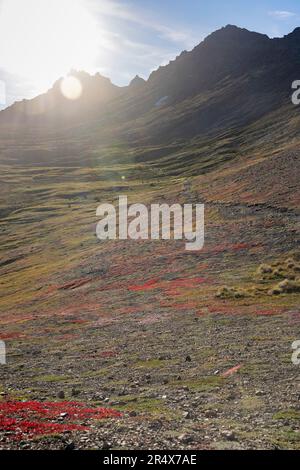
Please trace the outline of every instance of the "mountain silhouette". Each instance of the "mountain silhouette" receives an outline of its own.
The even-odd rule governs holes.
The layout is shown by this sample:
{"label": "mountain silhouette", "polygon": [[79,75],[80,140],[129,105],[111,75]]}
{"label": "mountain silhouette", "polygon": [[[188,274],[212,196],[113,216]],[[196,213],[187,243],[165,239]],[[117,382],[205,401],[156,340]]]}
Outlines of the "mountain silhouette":
{"label": "mountain silhouette", "polygon": [[35,136],[55,131],[64,139],[64,133],[76,133],[79,125],[81,132],[88,136],[90,145],[99,143],[109,145],[116,140],[129,145],[167,145],[177,142],[188,142],[192,139],[217,139],[220,134],[229,133],[229,137],[236,139],[235,148],[239,145],[238,133],[255,123],[271,135],[274,130],[268,128],[273,112],[278,114],[275,120],[282,121],[285,113],[285,120],[292,123],[296,110],[290,99],[292,82],[300,77],[300,27],[283,38],[270,39],[268,36],[229,25],[211,34],[190,52],[184,51],[176,59],[154,71],[146,81],[136,75],[128,87],[116,87],[109,79],[97,74],[92,76],[85,72],[70,72],[80,80],[83,90],[82,96],[77,101],[70,101],[63,97],[60,89],[61,79],[46,93],[33,99],[16,103],[0,113],[0,132],[12,124],[26,134],[26,129],[35,130]]}

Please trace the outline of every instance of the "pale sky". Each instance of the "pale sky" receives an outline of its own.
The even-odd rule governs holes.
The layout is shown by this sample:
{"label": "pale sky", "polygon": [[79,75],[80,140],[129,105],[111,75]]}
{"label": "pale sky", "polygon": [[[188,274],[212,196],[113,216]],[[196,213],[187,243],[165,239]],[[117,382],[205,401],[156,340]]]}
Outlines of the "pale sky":
{"label": "pale sky", "polygon": [[83,70],[92,73],[99,72],[108,77],[117,85],[126,85],[137,73],[146,79],[152,70],[174,58],[183,50],[190,50],[211,32],[229,23],[267,34],[271,37],[287,34],[300,24],[300,2],[296,0],[253,0],[249,2],[240,0],[152,0],[0,0],[0,107],[4,107],[3,96],[6,87],[6,104],[24,98],[29,98],[50,88],[54,82],[73,68]]}

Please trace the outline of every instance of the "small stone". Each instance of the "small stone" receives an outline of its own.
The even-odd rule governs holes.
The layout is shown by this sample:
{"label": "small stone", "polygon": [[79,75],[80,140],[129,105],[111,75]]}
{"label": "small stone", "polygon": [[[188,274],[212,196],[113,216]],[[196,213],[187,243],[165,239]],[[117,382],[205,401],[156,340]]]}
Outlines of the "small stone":
{"label": "small stone", "polygon": [[21,446],[23,450],[27,450],[30,449],[30,445],[29,444],[24,442],[25,443],[20,443],[20,448]]}
{"label": "small stone", "polygon": [[149,426],[152,430],[156,430],[157,431],[161,429],[163,425],[162,424],[160,421],[154,421],[150,423],[149,422]]}
{"label": "small stone", "polygon": [[178,439],[179,441],[185,444],[187,444],[193,442],[193,437],[187,434],[183,434],[178,437]]}
{"label": "small stone", "polygon": [[154,392],[149,392],[151,393],[147,394],[146,398],[153,399],[157,398],[158,396],[158,394]]}
{"label": "small stone", "polygon": [[217,417],[217,413],[216,410],[206,410],[205,415],[206,418],[215,418]]}
{"label": "small stone", "polygon": [[183,413],[183,417],[186,419],[192,419],[192,417],[191,413],[188,411]]}
{"label": "small stone", "polygon": [[236,399],[237,398],[236,394],[232,393],[231,393],[227,396],[227,400],[230,400],[231,401]]}
{"label": "small stone", "polygon": [[57,395],[58,398],[61,399],[65,399],[65,395],[64,391],[59,391]]}
{"label": "small stone", "polygon": [[67,444],[64,450],[67,451],[71,451],[75,450],[75,443],[73,442],[69,442],[71,443]]}
{"label": "small stone", "polygon": [[261,390],[257,390],[255,393],[256,396],[264,396],[266,393],[265,392]]}
{"label": "small stone", "polygon": [[110,404],[112,406],[123,406],[127,405],[127,402],[123,401],[111,401]]}
{"label": "small stone", "polygon": [[102,450],[108,450],[112,447],[111,446],[107,441],[103,441],[102,445],[101,449],[102,447]]}
{"label": "small stone", "polygon": [[222,437],[229,441],[235,441],[236,439],[236,437],[233,431],[223,431],[222,433]]}

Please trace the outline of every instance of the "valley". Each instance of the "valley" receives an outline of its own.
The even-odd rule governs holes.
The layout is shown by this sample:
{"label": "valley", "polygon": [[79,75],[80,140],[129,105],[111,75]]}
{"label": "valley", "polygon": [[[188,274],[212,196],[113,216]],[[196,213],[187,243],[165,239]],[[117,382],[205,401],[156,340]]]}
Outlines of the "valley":
{"label": "valley", "polygon": [[[185,53],[140,84],[137,91],[112,89],[107,81],[96,78],[111,101],[95,101],[88,95],[82,102],[67,104],[52,91],[45,97],[15,105],[0,114],[0,337],[7,347],[7,364],[0,367],[0,449],[300,449],[299,418],[299,367],[292,362],[292,343],[300,338],[299,299],[299,169],[299,109],[290,102],[292,77],[300,71],[293,45],[298,41],[299,29],[282,40],[269,40],[266,36],[229,26],[215,33],[190,53]],[[186,251],[184,240],[98,240],[96,208],[103,203],[118,204],[120,194],[128,198],[128,204],[205,204],[205,244],[201,251]],[[60,104],[44,113],[36,110],[42,102],[53,103],[53,93]],[[245,47],[249,55],[238,69],[235,65],[236,57],[243,58]],[[156,108],[153,104],[166,95],[173,99]],[[286,46],[286,66],[277,59]],[[207,68],[197,70],[203,57],[207,58]],[[213,84],[209,79],[215,69]],[[268,67],[264,67],[267,52]]]}

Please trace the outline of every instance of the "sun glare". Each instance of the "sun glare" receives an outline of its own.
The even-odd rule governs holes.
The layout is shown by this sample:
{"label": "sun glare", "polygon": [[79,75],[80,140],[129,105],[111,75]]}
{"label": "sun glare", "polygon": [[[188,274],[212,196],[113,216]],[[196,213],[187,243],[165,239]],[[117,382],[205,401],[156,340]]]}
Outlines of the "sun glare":
{"label": "sun glare", "polygon": [[82,87],[81,83],[79,79],[73,76],[69,76],[65,78],[64,78],[61,83],[61,91],[64,97],[68,99],[73,100],[79,99],[82,93]]}
{"label": "sun glare", "polygon": [[[0,67],[20,76],[31,80],[34,85],[41,88],[49,86],[62,75],[66,75],[71,69],[83,69],[91,72],[95,66],[100,46],[100,37],[97,22],[88,9],[86,0],[3,0],[0,6]],[[73,90],[71,95],[75,96],[79,91],[79,86],[69,80],[63,85],[66,95],[70,95],[69,90]]]}

